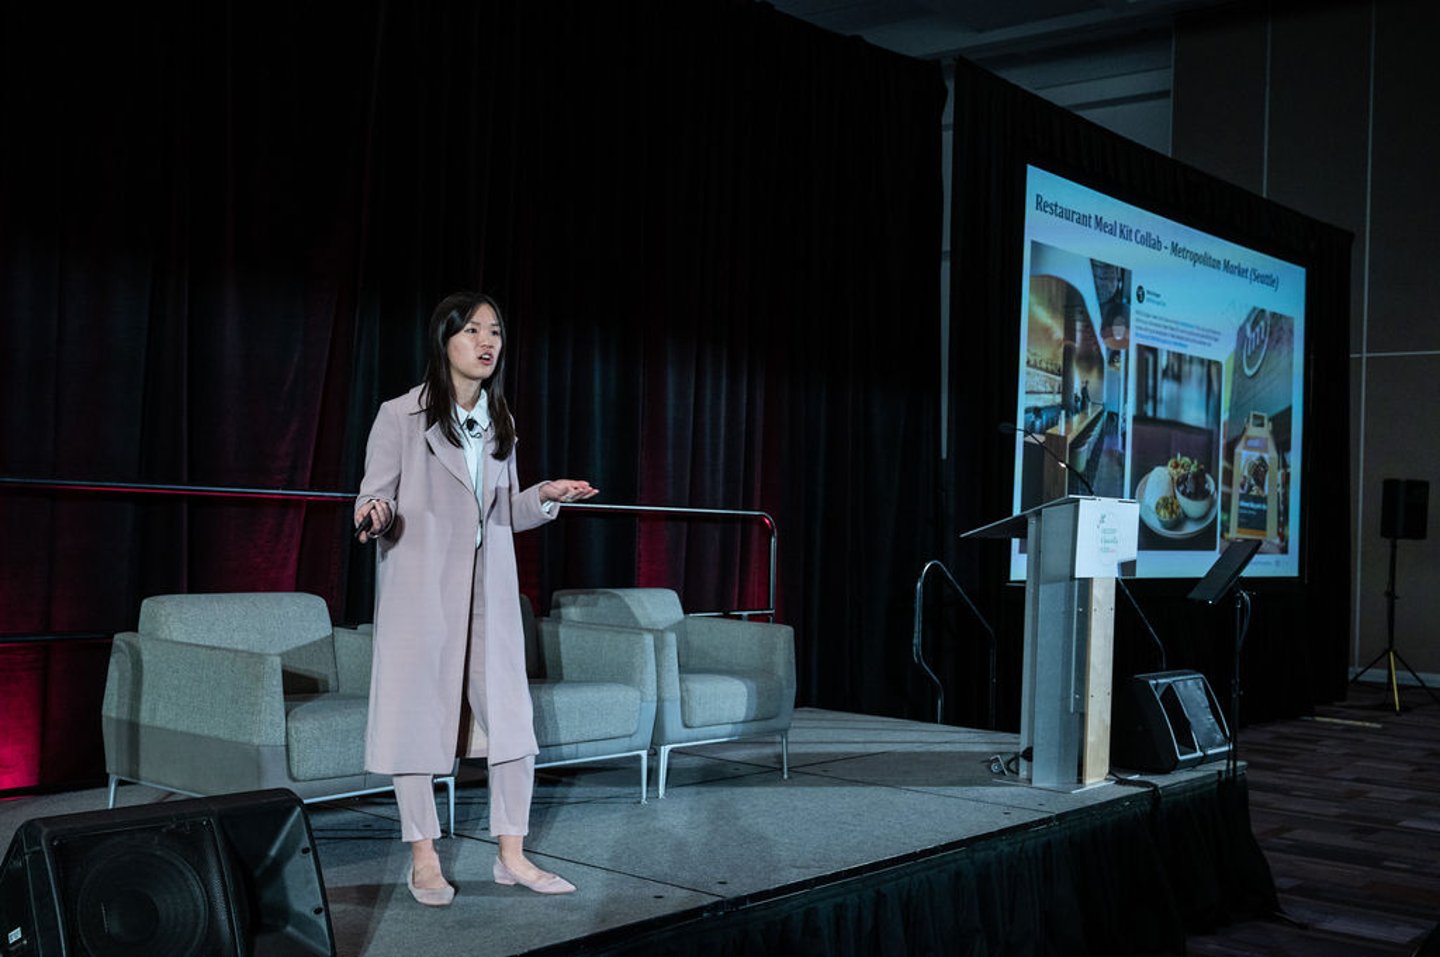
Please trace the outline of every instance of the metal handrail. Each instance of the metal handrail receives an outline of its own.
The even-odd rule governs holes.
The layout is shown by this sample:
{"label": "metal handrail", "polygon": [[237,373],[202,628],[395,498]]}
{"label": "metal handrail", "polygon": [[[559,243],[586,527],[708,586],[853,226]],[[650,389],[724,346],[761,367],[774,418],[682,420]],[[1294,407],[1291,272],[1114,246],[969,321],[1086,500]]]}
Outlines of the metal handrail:
{"label": "metal handrail", "polygon": [[[24,478],[0,476],[0,486],[102,493],[108,492],[177,495],[187,497],[217,497],[324,502],[349,501],[355,498],[355,492],[330,492],[310,490],[249,488],[245,487],[144,483],[100,482]],[[772,516],[765,511],[668,506],[567,503],[564,508],[585,511],[618,513],[741,518],[757,519],[765,525],[769,535],[768,608],[692,613],[702,616],[732,615],[747,619],[752,616],[775,616],[777,579],[778,529]]]}
{"label": "metal handrail", "polygon": [[914,625],[912,645],[912,657],[936,687],[936,723],[943,723],[944,688],[942,683],[925,660],[922,645],[923,620],[922,609],[925,582],[932,569],[938,569],[954,591],[962,598],[989,635],[989,682],[987,707],[988,727],[993,730],[996,726],[995,703],[997,680],[997,637],[994,630],[944,564],[939,559],[931,559],[923,568],[917,579],[915,588]]}
{"label": "metal handrail", "polygon": [[74,491],[180,495],[186,497],[230,497],[275,500],[322,501],[353,500],[356,493],[282,489],[264,489],[240,487],[146,483],[94,482],[47,479],[31,479],[0,476],[0,486],[13,486]]}
{"label": "metal handrail", "polygon": [[769,535],[769,559],[768,608],[694,613],[699,616],[712,616],[734,615],[744,618],[755,616],[775,617],[778,543],[778,529],[772,516],[765,511],[669,506],[628,505],[578,502],[565,504],[564,508],[600,512],[669,515],[680,515],[758,519],[765,527]]}

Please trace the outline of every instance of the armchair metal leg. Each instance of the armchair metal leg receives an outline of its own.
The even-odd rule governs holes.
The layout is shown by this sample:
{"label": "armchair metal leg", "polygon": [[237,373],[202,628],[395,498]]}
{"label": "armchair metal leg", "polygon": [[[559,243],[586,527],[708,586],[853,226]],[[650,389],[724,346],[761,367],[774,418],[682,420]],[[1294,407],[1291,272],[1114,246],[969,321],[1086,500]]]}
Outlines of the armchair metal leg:
{"label": "armchair metal leg", "polygon": [[[665,796],[668,773],[668,762],[670,751],[674,748],[683,745],[660,745],[657,749],[659,758],[658,779],[658,795],[662,800]],[[780,740],[782,756],[782,775],[784,779],[789,780],[788,745],[788,730],[780,734]],[[686,742],[683,746],[690,747],[707,744],[713,744],[736,740],[736,738],[716,738],[707,740]]]}
{"label": "armchair metal leg", "polygon": [[648,751],[642,751],[639,753],[640,765],[640,786],[641,796],[640,803],[643,805],[648,803]]}
{"label": "armchair metal leg", "polygon": [[657,797],[662,800],[665,796],[669,754],[674,745],[661,745],[658,749],[658,780]]}
{"label": "armchair metal leg", "polygon": [[107,808],[112,810],[115,806],[117,787],[119,779],[116,775],[112,774],[108,776],[108,785]]}

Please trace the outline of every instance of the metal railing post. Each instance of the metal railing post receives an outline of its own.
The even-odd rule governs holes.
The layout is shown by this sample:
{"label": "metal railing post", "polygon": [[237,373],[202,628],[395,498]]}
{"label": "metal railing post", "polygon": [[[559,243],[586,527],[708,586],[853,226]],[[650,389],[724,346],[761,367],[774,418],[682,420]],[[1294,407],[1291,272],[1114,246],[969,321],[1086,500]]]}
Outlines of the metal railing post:
{"label": "metal railing post", "polygon": [[925,582],[931,571],[938,569],[955,593],[960,596],[989,635],[989,676],[987,710],[988,728],[993,730],[996,726],[995,705],[997,678],[997,638],[994,630],[944,564],[939,559],[933,559],[924,566],[916,581],[912,649],[912,657],[936,687],[936,723],[943,723],[944,686],[925,660],[923,649],[923,615],[922,611]]}

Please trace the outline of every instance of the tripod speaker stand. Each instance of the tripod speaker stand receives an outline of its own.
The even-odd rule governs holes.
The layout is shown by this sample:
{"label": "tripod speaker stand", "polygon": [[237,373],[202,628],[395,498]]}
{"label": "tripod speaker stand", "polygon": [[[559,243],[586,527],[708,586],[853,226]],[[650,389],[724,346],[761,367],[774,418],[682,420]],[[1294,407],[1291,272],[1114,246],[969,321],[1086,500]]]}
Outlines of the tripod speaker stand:
{"label": "tripod speaker stand", "polygon": [[1356,682],[1384,659],[1386,664],[1390,700],[1396,715],[1402,711],[1397,676],[1397,662],[1405,668],[1417,684],[1436,702],[1440,703],[1434,691],[1427,686],[1395,647],[1395,604],[1398,598],[1395,588],[1398,540],[1402,538],[1422,539],[1426,537],[1428,495],[1428,482],[1421,480],[1384,479],[1382,486],[1381,534],[1390,540],[1390,550],[1386,593],[1387,646],[1351,679]]}

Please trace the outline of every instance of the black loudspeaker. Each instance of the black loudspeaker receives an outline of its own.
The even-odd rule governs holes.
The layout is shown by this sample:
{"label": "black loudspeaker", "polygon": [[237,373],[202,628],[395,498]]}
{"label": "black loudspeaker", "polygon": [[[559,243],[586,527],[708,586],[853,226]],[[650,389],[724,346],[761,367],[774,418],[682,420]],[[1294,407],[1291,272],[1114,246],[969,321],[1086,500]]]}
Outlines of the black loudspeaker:
{"label": "black loudspeaker", "polygon": [[1381,537],[1401,539],[1426,539],[1427,533],[1428,481],[1421,480],[1384,479],[1382,483]]}
{"label": "black loudspeaker", "polygon": [[285,789],[28,820],[16,832],[0,870],[0,955],[7,957],[309,957],[335,954],[329,911],[311,831],[299,798]]}
{"label": "black loudspeaker", "polygon": [[1119,683],[1112,700],[1111,759],[1113,765],[1135,771],[1165,773],[1225,757],[1231,749],[1228,729],[1219,702],[1204,676],[1198,672],[1179,670],[1134,676]]}

